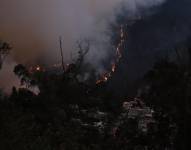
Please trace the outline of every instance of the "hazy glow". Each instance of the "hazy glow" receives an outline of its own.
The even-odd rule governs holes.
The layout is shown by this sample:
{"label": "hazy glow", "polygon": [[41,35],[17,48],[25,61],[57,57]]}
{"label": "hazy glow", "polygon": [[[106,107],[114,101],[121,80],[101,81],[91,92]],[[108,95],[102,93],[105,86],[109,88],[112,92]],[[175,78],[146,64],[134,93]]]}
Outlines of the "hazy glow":
{"label": "hazy glow", "polygon": [[158,4],[165,0],[105,0],[107,1],[99,0],[0,0],[0,21],[1,19],[0,28],[0,37],[12,43],[15,50],[14,54],[17,61],[25,62],[35,58],[42,54],[45,55],[45,54],[54,58],[58,58],[58,37],[59,35],[63,36],[64,42],[65,59],[70,59],[71,51],[73,48],[75,41],[81,38],[89,37],[94,40],[98,42],[99,44],[96,48],[92,48],[92,52],[91,57],[93,54],[95,60],[103,59],[107,52],[104,48],[108,46],[106,43],[109,42],[109,37],[105,33],[109,32],[108,29],[108,22],[115,21],[115,14],[121,11],[119,6],[123,1],[130,13],[134,13],[141,7],[149,7]]}
{"label": "hazy glow", "polygon": [[[44,56],[48,63],[51,59],[59,61],[60,59],[59,52],[58,37],[62,36],[64,40],[64,56],[65,62],[69,61],[73,52],[75,42],[79,39],[87,38],[93,41],[90,52],[87,59],[97,68],[101,70],[99,62],[106,57],[111,49],[109,32],[108,24],[115,21],[115,14],[121,11],[119,7],[122,1],[129,13],[133,15],[138,12],[139,8],[147,8],[161,3],[165,0],[0,0],[0,38],[11,43],[14,48],[13,56],[14,62],[25,63],[31,62]],[[5,78],[7,71],[1,71],[0,79]],[[1,81],[0,85],[2,85]]]}

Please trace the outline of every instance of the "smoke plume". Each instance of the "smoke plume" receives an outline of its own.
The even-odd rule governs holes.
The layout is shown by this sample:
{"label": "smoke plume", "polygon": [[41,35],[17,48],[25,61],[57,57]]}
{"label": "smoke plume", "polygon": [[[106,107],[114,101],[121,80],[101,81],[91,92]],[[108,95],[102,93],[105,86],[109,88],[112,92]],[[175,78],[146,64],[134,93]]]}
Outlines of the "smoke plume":
{"label": "smoke plume", "polygon": [[16,63],[9,59],[6,59],[6,61],[3,65],[3,67],[1,71],[0,72],[0,89],[2,89],[5,93],[9,93],[10,92],[12,87],[15,86],[15,87],[19,87],[20,83],[19,79],[15,76],[13,71],[14,67],[16,64]]}
{"label": "smoke plume", "polygon": [[110,38],[108,34],[110,32],[108,26],[110,22],[115,22],[115,15],[120,12],[120,4],[123,3],[130,14],[136,14],[140,8],[145,8],[153,6],[159,4],[165,0],[109,0],[105,1],[101,0],[43,0],[19,0],[15,1],[9,0],[1,0],[0,5],[0,15],[1,25],[0,23],[1,38],[2,38],[11,42],[15,50],[14,53],[14,57],[17,61],[26,62],[34,59],[40,56],[44,55],[58,59],[59,57],[58,48],[58,37],[62,35],[64,42],[64,49],[65,59],[69,60],[76,41],[77,40],[85,38],[89,38],[94,40],[98,42],[97,47],[93,47],[91,52],[94,57],[96,63],[99,59],[103,59],[107,53],[107,47],[109,43]]}
{"label": "smoke plume", "polygon": [[[121,13],[122,5],[126,11],[128,16],[138,15],[140,9],[146,9],[160,4],[164,2],[164,0],[105,0],[107,1],[99,0],[13,0],[0,0],[0,38],[11,43],[14,49],[12,57],[15,62],[24,63],[32,62],[43,57],[48,62],[52,60],[60,60],[58,40],[59,35],[63,37],[64,57],[65,61],[70,61],[72,53],[75,53],[75,42],[80,39],[88,38],[94,41],[91,47],[91,49],[88,55],[88,59],[94,66],[98,67],[100,62],[105,59],[108,54],[112,49],[110,43],[110,36],[111,32],[109,26],[111,23],[115,24],[116,18],[116,14]],[[0,77],[2,80],[2,70]]]}

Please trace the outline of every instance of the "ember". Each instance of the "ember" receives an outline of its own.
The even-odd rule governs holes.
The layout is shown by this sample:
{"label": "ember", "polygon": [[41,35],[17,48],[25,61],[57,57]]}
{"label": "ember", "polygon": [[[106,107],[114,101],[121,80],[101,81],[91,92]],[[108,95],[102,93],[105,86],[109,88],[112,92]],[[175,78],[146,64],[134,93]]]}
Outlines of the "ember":
{"label": "ember", "polygon": [[36,68],[36,71],[40,71],[41,69],[40,65],[39,67],[38,65]]}
{"label": "ember", "polygon": [[125,36],[124,25],[121,25],[120,30],[120,38],[119,42],[120,41],[117,46],[116,49],[116,54],[114,62],[111,64],[111,70],[110,70],[106,73],[102,74],[100,79],[96,81],[96,84],[100,84],[104,82],[107,82],[112,75],[112,72],[113,74],[116,70],[117,63],[119,62],[122,57],[122,52],[124,44],[126,38]]}

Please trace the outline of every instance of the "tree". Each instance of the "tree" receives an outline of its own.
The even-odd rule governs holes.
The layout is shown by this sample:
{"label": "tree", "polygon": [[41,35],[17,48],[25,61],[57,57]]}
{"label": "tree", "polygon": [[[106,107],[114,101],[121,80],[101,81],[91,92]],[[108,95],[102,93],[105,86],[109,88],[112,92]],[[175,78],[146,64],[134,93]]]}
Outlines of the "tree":
{"label": "tree", "polygon": [[145,77],[147,86],[146,90],[142,90],[144,91],[142,95],[143,98],[147,100],[147,104],[153,107],[160,112],[164,115],[169,117],[171,121],[175,123],[178,127],[177,135],[175,136],[174,143],[176,144],[176,148],[179,149],[183,150],[190,149],[191,147],[189,140],[190,138],[191,128],[191,105],[190,101],[191,95],[190,93],[191,89],[191,74],[190,67],[186,66],[190,64],[181,64],[174,62],[170,62],[169,60],[163,59],[155,64],[152,70],[148,72],[146,76]]}
{"label": "tree", "polygon": [[9,53],[11,49],[10,45],[8,43],[0,41],[0,70],[2,66],[2,64],[5,58]]}

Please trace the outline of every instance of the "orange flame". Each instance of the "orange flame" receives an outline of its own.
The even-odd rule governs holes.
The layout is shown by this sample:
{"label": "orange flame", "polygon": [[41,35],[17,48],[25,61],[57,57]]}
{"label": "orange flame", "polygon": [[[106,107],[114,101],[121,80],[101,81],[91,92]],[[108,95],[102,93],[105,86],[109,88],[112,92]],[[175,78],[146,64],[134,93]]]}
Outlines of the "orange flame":
{"label": "orange flame", "polygon": [[111,70],[106,73],[103,74],[100,79],[96,81],[96,84],[100,84],[104,82],[107,82],[111,77],[113,72],[114,73],[116,70],[116,66],[118,65],[116,65],[122,57],[122,52],[120,51],[122,51],[125,40],[125,34],[124,27],[125,26],[121,25],[120,30],[120,41],[117,46],[116,49],[116,57],[114,63],[111,64]]}

